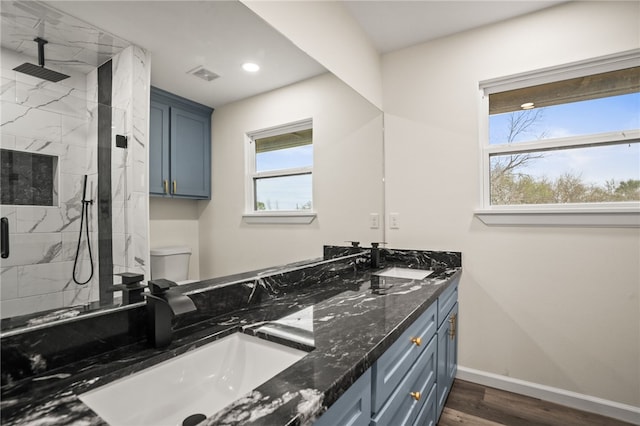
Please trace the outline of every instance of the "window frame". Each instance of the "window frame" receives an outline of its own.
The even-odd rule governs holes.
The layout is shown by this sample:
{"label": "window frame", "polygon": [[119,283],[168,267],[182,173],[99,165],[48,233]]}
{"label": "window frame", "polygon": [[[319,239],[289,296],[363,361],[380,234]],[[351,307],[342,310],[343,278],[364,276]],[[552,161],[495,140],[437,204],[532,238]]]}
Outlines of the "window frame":
{"label": "window frame", "polygon": [[[302,130],[313,129],[313,118],[309,118],[255,131],[246,132],[245,137],[245,211],[242,218],[246,223],[255,224],[310,224],[316,217],[314,198],[313,171],[314,166],[289,168],[259,172],[256,171],[256,148],[255,139],[259,139],[293,132]],[[310,210],[274,210],[264,211],[255,209],[256,191],[255,183],[256,179],[265,178],[292,176],[310,174],[312,178],[312,197]]]}
{"label": "window frame", "polygon": [[489,95],[495,93],[622,69],[640,65],[640,48],[631,51],[515,75],[479,82],[479,105],[480,191],[479,207],[474,212],[475,216],[487,225],[535,226],[640,227],[640,202],[543,204],[505,205],[491,205],[490,196],[490,155],[537,151],[553,148],[565,148],[608,145],[640,141],[640,130],[620,131],[550,139],[495,145],[489,145]]}

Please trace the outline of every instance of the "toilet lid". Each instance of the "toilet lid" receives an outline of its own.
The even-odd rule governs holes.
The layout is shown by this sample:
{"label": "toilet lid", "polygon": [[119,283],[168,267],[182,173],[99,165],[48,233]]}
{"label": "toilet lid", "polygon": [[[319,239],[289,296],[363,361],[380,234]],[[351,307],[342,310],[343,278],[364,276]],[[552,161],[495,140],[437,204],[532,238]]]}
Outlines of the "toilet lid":
{"label": "toilet lid", "polygon": [[191,248],[184,246],[171,246],[169,247],[164,247],[154,248],[150,249],[150,254],[153,256],[163,256],[181,254],[191,254]]}

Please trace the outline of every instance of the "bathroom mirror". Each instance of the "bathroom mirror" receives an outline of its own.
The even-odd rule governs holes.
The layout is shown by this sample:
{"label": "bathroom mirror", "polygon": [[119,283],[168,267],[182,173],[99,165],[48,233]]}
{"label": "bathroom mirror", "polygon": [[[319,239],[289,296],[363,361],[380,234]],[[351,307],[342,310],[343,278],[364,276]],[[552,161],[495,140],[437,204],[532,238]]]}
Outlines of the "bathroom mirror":
{"label": "bathroom mirror", "polygon": [[[212,123],[212,199],[204,201],[151,198],[149,218],[150,230],[150,246],[189,245],[192,249],[190,278],[206,279],[293,262],[322,256],[322,244],[342,244],[355,239],[367,247],[371,241],[383,241],[383,149],[382,112],[339,79],[319,66],[321,70],[298,81],[279,84],[258,94],[244,94],[220,93],[228,99],[224,104],[209,104],[215,108]],[[246,217],[245,170],[245,134],[308,118],[313,119],[314,133],[313,193],[313,220],[307,224],[277,223],[252,223]],[[49,2],[60,12],[60,16],[38,17],[51,29],[64,24],[69,15],[73,15],[100,29],[115,35],[114,40],[128,40],[117,29],[128,25],[122,12],[114,9],[114,2],[88,2]],[[168,83],[173,79],[196,78],[183,72],[179,76],[168,74],[160,60],[154,60],[154,51],[143,45],[149,51],[151,59],[151,84],[201,103],[206,103],[205,90],[180,89]],[[121,17],[120,27],[104,22],[95,23],[82,16],[89,8],[110,7],[111,12]],[[257,29],[249,30],[243,27],[248,36],[253,35],[251,50],[260,53],[264,59],[279,53],[269,51],[261,45],[264,38]],[[11,306],[13,295],[5,291],[5,274],[19,273],[14,265],[1,264],[3,276],[2,285],[2,311]],[[134,214],[112,218],[124,229],[123,238],[136,227]],[[166,29],[179,44],[194,43],[193,34]],[[258,22],[291,46],[292,44],[240,3],[232,2]],[[97,309],[112,309],[119,305],[84,304],[81,314]],[[114,259],[126,244],[117,244],[115,229],[112,236]],[[231,21],[226,39],[236,38],[238,31]],[[279,64],[278,70],[296,69],[297,63]],[[109,55],[102,51],[94,53],[98,61],[104,61]],[[17,46],[6,45],[3,38],[3,57]],[[136,182],[126,181],[127,171],[122,184],[132,186]],[[146,11],[152,10],[151,2],[144,1]],[[182,4],[186,9],[191,2],[159,2]],[[8,19],[3,5],[3,27]],[[72,296],[66,306],[77,306]],[[215,51],[216,56],[225,57],[225,51]],[[113,53],[124,50],[126,46],[117,46]],[[176,17],[156,16],[158,21]],[[126,121],[126,112],[115,111],[115,115],[121,114]]]}

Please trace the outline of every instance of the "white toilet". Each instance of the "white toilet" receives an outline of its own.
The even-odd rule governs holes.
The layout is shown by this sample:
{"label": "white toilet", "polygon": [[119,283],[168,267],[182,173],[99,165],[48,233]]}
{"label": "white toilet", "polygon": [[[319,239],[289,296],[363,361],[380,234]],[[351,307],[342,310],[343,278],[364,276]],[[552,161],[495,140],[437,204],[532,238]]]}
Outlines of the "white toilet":
{"label": "white toilet", "polygon": [[197,281],[195,280],[188,280],[189,266],[189,262],[191,254],[191,248],[183,246],[173,246],[169,247],[151,248],[150,254],[151,280],[163,278],[175,282],[180,285]]}

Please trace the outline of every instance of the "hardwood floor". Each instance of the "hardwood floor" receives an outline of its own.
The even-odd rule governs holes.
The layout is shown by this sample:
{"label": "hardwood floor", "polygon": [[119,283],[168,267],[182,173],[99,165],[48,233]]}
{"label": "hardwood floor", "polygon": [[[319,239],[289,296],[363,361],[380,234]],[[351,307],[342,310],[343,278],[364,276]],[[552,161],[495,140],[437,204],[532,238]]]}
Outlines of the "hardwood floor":
{"label": "hardwood floor", "polygon": [[628,426],[628,423],[602,416],[577,410],[549,402],[480,385],[456,379],[441,416],[438,426],[464,425],[485,426],[513,425],[522,426],[536,425],[561,426]]}

